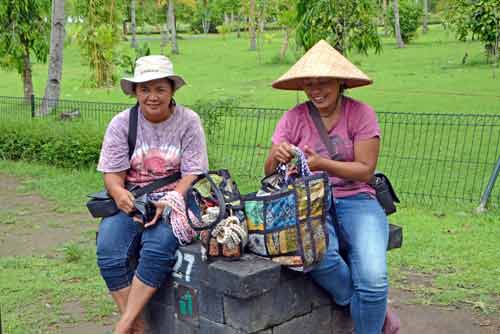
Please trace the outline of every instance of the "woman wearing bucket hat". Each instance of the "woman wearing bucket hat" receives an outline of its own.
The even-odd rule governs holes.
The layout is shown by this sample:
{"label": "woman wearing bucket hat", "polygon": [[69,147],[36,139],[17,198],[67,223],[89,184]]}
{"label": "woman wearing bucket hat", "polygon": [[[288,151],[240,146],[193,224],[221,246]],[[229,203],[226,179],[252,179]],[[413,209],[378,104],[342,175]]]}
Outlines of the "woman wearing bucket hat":
{"label": "woman wearing bucket hat", "polygon": [[[380,130],[374,110],[365,104],[343,95],[344,89],[368,85],[373,82],[361,71],[325,41],[321,40],[315,45],[287,72],[272,84],[274,88],[288,90],[303,90],[310,101],[296,106],[284,114],[278,123],[272,138],[272,147],[265,164],[265,175],[271,174],[280,163],[288,163],[293,157],[292,145],[301,148],[306,154],[311,171],[325,171],[329,174],[335,199],[328,225],[330,240],[328,251],[323,261],[311,273],[312,278],[330,294],[339,305],[349,305],[355,328],[355,334],[399,333],[399,320],[392,311],[387,311],[388,282],[387,278],[386,251],[388,239],[388,225],[386,216],[375,197],[375,190],[367,184],[374,174],[379,152]],[[345,257],[339,256],[339,240],[347,246]],[[319,135],[315,122],[324,126],[326,134]],[[330,142],[328,150],[322,138]]]}
{"label": "woman wearing bucket hat", "polygon": [[[130,156],[128,138],[130,114],[133,108],[124,111],[115,116],[108,126],[103,142],[98,168],[103,173],[105,186],[121,212],[103,219],[100,225],[97,243],[97,259],[101,274],[121,313],[121,317],[115,328],[115,333],[144,333],[144,322],[140,315],[144,306],[155,292],[171,274],[178,245],[190,242],[194,234],[187,223],[187,215],[193,218],[198,210],[193,201],[188,200],[189,210],[185,210],[184,196],[193,181],[208,170],[208,161],[204,133],[199,116],[188,108],[175,104],[173,94],[186,83],[182,78],[174,73],[172,63],[165,56],[147,56],[137,59],[134,77],[121,79],[121,87],[124,93],[137,98],[137,130],[135,148]],[[134,216],[139,203],[126,186],[132,184],[142,187],[156,180],[180,173],[180,180],[149,193],[143,201],[153,204],[149,216]],[[130,266],[129,256],[138,258],[136,270]]]}

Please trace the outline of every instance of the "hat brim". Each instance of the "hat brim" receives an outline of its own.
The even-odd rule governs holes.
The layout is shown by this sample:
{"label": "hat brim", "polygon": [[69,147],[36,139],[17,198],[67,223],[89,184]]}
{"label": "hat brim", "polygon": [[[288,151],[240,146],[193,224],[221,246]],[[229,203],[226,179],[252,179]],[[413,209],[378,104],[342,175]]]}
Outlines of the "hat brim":
{"label": "hat brim", "polygon": [[185,81],[181,76],[175,75],[170,75],[166,76],[162,74],[154,73],[149,73],[137,78],[122,78],[120,82],[121,87],[123,92],[127,95],[135,96],[134,85],[138,83],[148,82],[149,81],[158,79],[167,78],[174,82],[174,91],[176,91],[187,83]]}
{"label": "hat brim", "polygon": [[297,77],[289,79],[281,80],[277,80],[272,83],[272,87],[276,89],[287,90],[303,90],[303,80],[313,78],[329,78],[339,80],[344,83],[345,88],[355,88],[369,85],[373,83],[373,81],[368,79],[352,78],[339,77],[327,76],[306,76],[302,77]]}

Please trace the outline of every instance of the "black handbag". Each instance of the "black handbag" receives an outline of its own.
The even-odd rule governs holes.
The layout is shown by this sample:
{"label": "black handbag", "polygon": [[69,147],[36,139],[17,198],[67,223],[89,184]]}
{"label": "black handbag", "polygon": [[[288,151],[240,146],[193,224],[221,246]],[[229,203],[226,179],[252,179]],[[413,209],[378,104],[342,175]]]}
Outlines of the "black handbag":
{"label": "black handbag", "polygon": [[371,186],[375,189],[377,199],[387,215],[389,215],[396,212],[396,208],[395,203],[400,203],[400,201],[396,194],[394,189],[391,183],[386,175],[380,172],[375,172],[373,177],[369,184]]}
{"label": "black handbag", "polygon": [[[392,185],[386,175],[378,171],[374,173],[373,177],[368,183],[375,191],[377,199],[387,216],[397,211],[395,204],[400,202]],[[325,127],[320,118],[319,113],[314,105],[310,100],[307,104],[310,115],[320,136],[332,159],[336,151],[335,150],[330,141]]]}
{"label": "black handbag", "polygon": [[[91,199],[86,204],[91,215],[95,218],[101,218],[111,216],[117,213],[119,209],[113,199],[108,193],[107,191],[103,191],[87,195]],[[144,187],[139,187],[135,185],[131,185],[127,187],[134,197],[134,198],[138,198],[144,195],[169,184],[175,182],[181,178],[181,173],[177,171],[177,173],[158,179]]]}

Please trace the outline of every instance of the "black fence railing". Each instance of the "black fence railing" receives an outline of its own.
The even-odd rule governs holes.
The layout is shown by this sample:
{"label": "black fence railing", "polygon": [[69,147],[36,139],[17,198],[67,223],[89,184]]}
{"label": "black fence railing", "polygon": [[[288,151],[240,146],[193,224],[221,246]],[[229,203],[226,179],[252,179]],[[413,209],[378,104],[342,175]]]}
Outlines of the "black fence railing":
{"label": "black fence railing", "polygon": [[[489,187],[489,207],[500,207],[500,186],[488,187],[494,177],[495,170],[500,158],[500,115],[431,114],[427,113],[395,113],[379,112],[378,116],[382,129],[382,148],[379,160],[378,168],[389,176],[402,200],[425,202],[441,202],[461,204],[465,202],[478,204]],[[243,191],[256,190],[259,180],[262,176],[264,161],[268,153],[271,135],[278,120],[285,109],[251,108],[219,105],[215,106],[202,105],[195,108],[205,123],[211,168],[228,168],[239,182]],[[116,113],[130,106],[132,104],[100,103],[59,100],[44,117],[51,117],[55,120],[71,119],[80,122],[93,122],[104,130],[105,126]],[[26,101],[22,98],[0,97],[0,121],[5,117],[24,119],[39,117],[47,101],[36,98]]]}

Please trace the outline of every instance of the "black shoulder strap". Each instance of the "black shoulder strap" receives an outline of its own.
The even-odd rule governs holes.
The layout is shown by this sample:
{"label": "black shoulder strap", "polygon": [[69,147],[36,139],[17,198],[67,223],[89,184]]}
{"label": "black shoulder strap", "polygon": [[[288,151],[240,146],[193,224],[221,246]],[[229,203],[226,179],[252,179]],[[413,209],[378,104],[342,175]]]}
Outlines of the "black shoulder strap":
{"label": "black shoulder strap", "polygon": [[129,123],[128,136],[129,156],[129,160],[131,160],[133,153],[135,149],[137,136],[138,114],[138,103],[133,107],[131,109],[129,115]]}
{"label": "black shoulder strap", "polygon": [[147,185],[141,188],[135,189],[137,190],[132,191],[133,194],[136,198],[160,188],[176,181],[180,179],[181,177],[181,172],[177,172],[169,176],[158,179]]}
{"label": "black shoulder strap", "polygon": [[323,143],[327,149],[332,160],[336,153],[336,149],[335,148],[331,142],[327,133],[327,131],[320,117],[319,113],[317,109],[311,101],[307,101],[308,111],[309,109],[309,114],[311,117]]}

